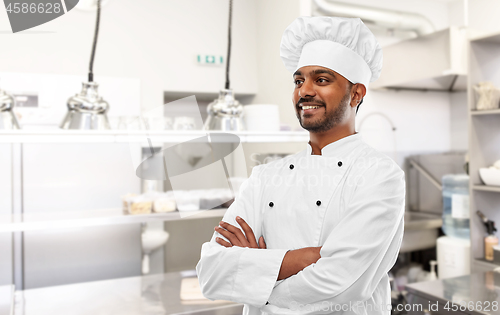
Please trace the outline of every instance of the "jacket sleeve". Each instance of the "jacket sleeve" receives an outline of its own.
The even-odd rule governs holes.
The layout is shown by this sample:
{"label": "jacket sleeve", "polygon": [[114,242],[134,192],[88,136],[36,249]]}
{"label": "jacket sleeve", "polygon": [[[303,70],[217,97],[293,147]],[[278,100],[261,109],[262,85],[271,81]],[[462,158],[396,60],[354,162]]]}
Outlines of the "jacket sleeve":
{"label": "jacket sleeve", "polygon": [[346,200],[345,210],[338,223],[322,246],[320,259],[297,274],[286,279],[280,284],[274,288],[269,300],[270,304],[289,309],[294,306],[328,302],[332,305],[364,302],[371,298],[377,286],[396,261],[403,235],[404,223],[405,187],[404,173],[392,160],[377,163],[364,171],[357,182],[351,197]]}
{"label": "jacket sleeve", "polygon": [[[201,289],[204,296],[212,300],[227,300],[259,307],[265,305],[276,282],[283,258],[287,250],[282,249],[258,249],[235,247],[226,248],[215,241],[215,237],[225,238],[215,231],[211,240],[202,245],[201,256],[196,268]],[[262,166],[255,166],[251,175],[241,186],[239,195],[229,208],[223,218],[224,221],[239,227],[235,219],[238,215],[245,220],[252,229],[257,240],[262,234],[262,208],[259,203],[260,199],[261,184],[259,178]]]}

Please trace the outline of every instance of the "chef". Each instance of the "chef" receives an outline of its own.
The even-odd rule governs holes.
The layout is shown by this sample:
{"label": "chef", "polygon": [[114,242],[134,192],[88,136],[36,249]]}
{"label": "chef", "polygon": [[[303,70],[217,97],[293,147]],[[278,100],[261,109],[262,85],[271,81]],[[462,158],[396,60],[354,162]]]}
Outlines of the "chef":
{"label": "chef", "polygon": [[280,51],[285,67],[293,74],[294,86],[292,100],[297,117],[302,127],[309,131],[310,139],[303,151],[274,162],[254,167],[250,176],[241,186],[239,196],[229,208],[210,241],[202,245],[201,258],[196,268],[203,294],[210,299],[228,300],[245,304],[243,314],[390,314],[391,304],[388,272],[396,261],[403,235],[405,191],[404,173],[393,160],[369,146],[355,130],[355,118],[357,110],[365,95],[368,83],[378,78],[382,64],[382,51],[374,36],[360,19],[331,17],[299,17],[284,31]]}

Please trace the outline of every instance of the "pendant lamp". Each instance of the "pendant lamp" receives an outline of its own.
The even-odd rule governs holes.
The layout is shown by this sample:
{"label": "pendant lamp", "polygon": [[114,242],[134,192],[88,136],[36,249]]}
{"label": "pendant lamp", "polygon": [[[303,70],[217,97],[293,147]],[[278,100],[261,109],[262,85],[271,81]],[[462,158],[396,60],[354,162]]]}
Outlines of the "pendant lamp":
{"label": "pendant lamp", "polygon": [[98,84],[93,81],[93,65],[97,41],[100,21],[101,0],[97,0],[97,17],[89,67],[88,82],[83,82],[81,92],[68,99],[67,103],[68,111],[60,126],[63,129],[101,130],[110,129],[109,122],[106,114],[109,109],[109,105],[98,93]]}
{"label": "pendant lamp", "polygon": [[20,126],[13,110],[15,104],[15,100],[13,96],[9,94],[5,91],[0,88],[0,130],[5,130],[20,129]]}
{"label": "pendant lamp", "polygon": [[243,107],[235,97],[233,91],[230,87],[229,72],[230,66],[231,44],[231,34],[232,12],[232,8],[233,0],[229,0],[229,5],[228,41],[226,68],[226,77],[225,88],[220,91],[218,98],[209,104],[207,108],[208,116],[204,126],[205,130],[241,131],[245,129],[242,117],[243,115]]}

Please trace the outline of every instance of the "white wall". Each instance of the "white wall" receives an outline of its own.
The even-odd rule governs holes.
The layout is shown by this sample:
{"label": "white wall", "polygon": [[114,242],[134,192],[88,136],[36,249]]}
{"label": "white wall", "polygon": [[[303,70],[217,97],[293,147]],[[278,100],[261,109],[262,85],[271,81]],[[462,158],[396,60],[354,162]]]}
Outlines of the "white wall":
{"label": "white wall", "polygon": [[[405,156],[411,154],[438,152],[450,150],[450,109],[449,94],[441,92],[395,91],[378,91],[368,90],[365,100],[359,110],[356,120],[357,129],[369,144],[392,157],[402,166]],[[387,121],[378,115],[369,115],[374,112],[381,113],[389,118],[397,129],[394,133]],[[366,117],[360,129],[360,122]]]}
{"label": "white wall", "polygon": [[468,24],[468,14],[467,9],[469,1],[470,0],[453,0],[455,1],[451,1],[448,3],[449,15],[448,13],[449,21],[449,25],[458,26],[462,26],[466,27]]}
{"label": "white wall", "polygon": [[467,92],[455,92],[450,94],[450,127],[451,137],[450,150],[457,151],[468,151],[468,115]]}
{"label": "white wall", "polygon": [[301,128],[297,120],[292,104],[291,99],[293,88],[293,81],[292,74],[285,69],[280,57],[280,43],[283,32],[286,28],[294,19],[300,15],[300,0],[275,0],[271,1],[261,0],[257,0],[257,41],[258,89],[259,91],[252,103],[278,104],[280,107],[280,120],[284,123],[296,128]]}
{"label": "white wall", "polygon": [[[99,83],[99,76],[138,78],[141,82],[141,108],[146,109],[163,104],[163,91],[191,91],[216,93],[224,86],[225,76],[225,66],[216,67],[200,66],[196,64],[196,54],[212,54],[225,56],[227,45],[228,1],[212,0],[166,0],[162,1],[156,0],[137,1],[133,0],[109,1],[102,11],[101,24],[94,67],[95,81]],[[9,72],[80,75],[86,81],[95,21],[95,12],[85,12],[74,9],[65,15],[31,30],[13,34],[1,32],[2,41],[0,53],[0,72]],[[257,92],[255,51],[256,43],[256,29],[255,25],[256,7],[254,0],[235,0],[233,11],[233,52],[231,60],[231,81],[236,93],[253,93]],[[10,26],[5,9],[0,11],[0,30],[9,30]],[[71,89],[70,94],[78,92]]]}
{"label": "white wall", "polygon": [[498,23],[500,8],[500,2],[496,0],[468,0],[468,23],[471,35],[474,36],[495,32],[500,32],[500,24]]}

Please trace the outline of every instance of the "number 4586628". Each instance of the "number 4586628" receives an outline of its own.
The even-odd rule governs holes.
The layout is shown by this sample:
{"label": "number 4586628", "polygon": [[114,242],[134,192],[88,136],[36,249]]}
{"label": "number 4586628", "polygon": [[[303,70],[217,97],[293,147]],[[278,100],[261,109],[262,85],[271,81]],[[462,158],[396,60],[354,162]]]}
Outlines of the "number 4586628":
{"label": "number 4586628", "polygon": [[23,13],[25,14],[30,13],[44,13],[48,14],[53,13],[61,13],[62,8],[60,3],[54,3],[56,4],[48,3],[29,3],[25,2],[23,3],[9,3],[6,9],[7,13],[16,13],[14,14]]}

